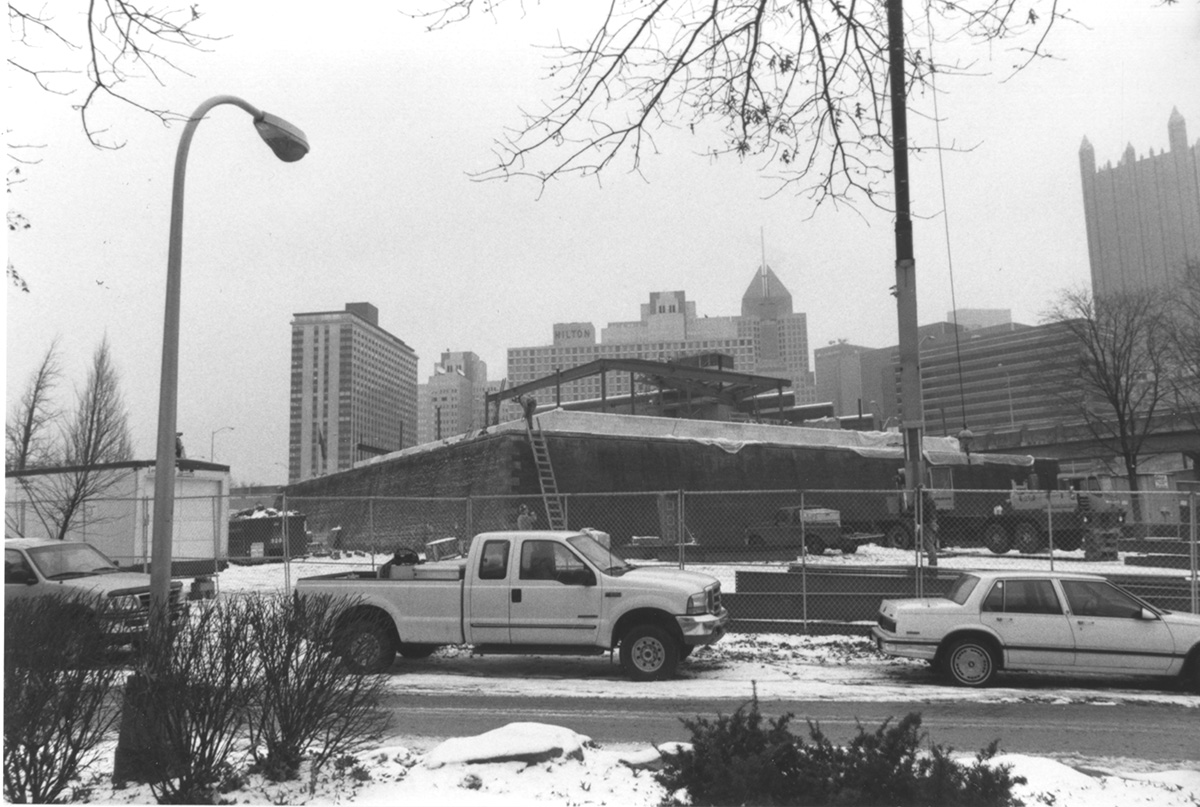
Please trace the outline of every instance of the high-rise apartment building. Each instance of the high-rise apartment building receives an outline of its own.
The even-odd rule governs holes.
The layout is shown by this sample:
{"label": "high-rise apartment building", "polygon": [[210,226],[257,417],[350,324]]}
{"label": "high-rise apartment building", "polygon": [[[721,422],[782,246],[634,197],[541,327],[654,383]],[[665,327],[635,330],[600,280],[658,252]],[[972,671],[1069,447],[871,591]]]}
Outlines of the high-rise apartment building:
{"label": "high-rise apartment building", "polygon": [[1139,158],[1130,144],[1115,167],[1108,163],[1098,170],[1093,146],[1084,137],[1079,153],[1093,295],[1129,289],[1167,286],[1190,260],[1200,260],[1200,142],[1188,145],[1184,117],[1174,108],[1168,122],[1169,150]]}
{"label": "high-rise apartment building", "polygon": [[406,343],[378,326],[378,309],[370,303],[346,303],[345,310],[293,314],[292,341],[289,455],[289,482],[294,482],[352,467],[357,460],[417,444],[417,355]]}
{"label": "high-rise apartment building", "polygon": [[[741,316],[698,317],[694,302],[687,299],[684,291],[653,292],[642,306],[640,320],[610,323],[598,333],[590,321],[554,324],[551,345],[510,348],[507,353],[507,379],[511,387],[553,375],[555,371],[576,367],[600,359],[643,359],[662,362],[703,353],[721,353],[733,358],[733,371],[790,378],[799,404],[814,400],[808,361],[806,314],[793,312],[791,295],[768,266],[761,266],[743,298]],[[560,396],[563,403],[601,397],[601,379],[599,375],[563,383]],[[608,396],[630,394],[630,377],[626,373],[607,373],[604,390]]]}
{"label": "high-rise apartment building", "polygon": [[488,389],[487,366],[475,353],[467,351],[452,352],[448,351],[443,353],[427,383],[420,385],[418,393],[418,443],[427,443],[480,428],[484,425],[485,396]]}

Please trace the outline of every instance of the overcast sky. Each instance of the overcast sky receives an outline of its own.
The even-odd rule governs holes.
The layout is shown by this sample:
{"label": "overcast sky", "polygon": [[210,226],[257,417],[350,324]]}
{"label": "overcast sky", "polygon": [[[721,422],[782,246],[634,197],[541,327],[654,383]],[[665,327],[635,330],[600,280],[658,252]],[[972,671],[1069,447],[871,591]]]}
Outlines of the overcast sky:
{"label": "overcast sky", "polygon": [[[760,231],[769,263],[807,316],[810,349],[841,338],[871,347],[896,343],[892,218],[880,210],[813,209],[807,199],[774,191],[756,161],[697,157],[706,145],[685,134],[665,133],[638,175],[615,170],[596,180],[561,179],[544,190],[527,181],[477,183],[468,174],[491,167],[493,141],[555,87],[544,79],[545,56],[532,47],[588,31],[592,2],[552,2],[430,33],[397,11],[404,3],[370,3],[352,13],[299,11],[293,2],[202,0],[204,31],[228,36],[202,52],[177,56],[192,76],[163,73],[164,84],[135,87],[150,102],[189,112],[211,95],[234,94],[303,128],[313,151],[297,164],[277,162],[236,107],[219,107],[197,131],[187,169],[179,423],[191,458],[207,458],[215,429],[216,461],[231,465],[234,482],[279,483],[286,478],[291,317],[294,313],[341,309],[346,302],[369,301],[379,308],[381,325],[417,350],[423,382],[443,350],[472,350],[487,362],[491,379],[505,376],[506,348],[550,343],[554,322],[635,320],[651,291],[684,289],[702,317],[739,314],[741,297],[760,263]],[[1052,36],[1053,61],[1043,61],[1004,83],[1014,56],[999,47],[976,52],[978,76],[941,82],[942,142],[973,149],[945,155],[946,209],[958,307],[1011,308],[1015,320],[1033,324],[1058,289],[1089,281],[1077,151],[1086,134],[1103,165],[1132,144],[1140,156],[1167,147],[1167,119],[1174,106],[1189,120],[1189,142],[1200,140],[1200,2],[1163,7],[1155,0],[1093,0],[1074,12],[1086,26],[1061,25]],[[8,141],[43,146],[8,199],[34,226],[8,238],[9,258],[29,283],[31,294],[8,289],[6,401],[10,407],[46,346],[60,334],[71,384],[82,384],[91,351],[107,332],[123,379],[139,458],[153,459],[172,167],[180,133],[129,107],[105,103],[98,119],[124,147],[112,152],[89,147],[68,99],[33,91],[28,80],[9,74]],[[920,322],[940,321],[953,306],[937,160],[930,153],[913,159]],[[911,99],[913,143],[933,145],[932,98]]]}

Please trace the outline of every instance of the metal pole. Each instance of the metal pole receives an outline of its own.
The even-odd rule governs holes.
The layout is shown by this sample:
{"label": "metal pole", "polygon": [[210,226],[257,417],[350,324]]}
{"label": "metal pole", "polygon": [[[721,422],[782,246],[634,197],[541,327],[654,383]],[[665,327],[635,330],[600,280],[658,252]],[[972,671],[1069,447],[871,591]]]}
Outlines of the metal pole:
{"label": "metal pole", "polygon": [[191,141],[198,124],[212,108],[224,104],[232,104],[248,112],[255,120],[256,124],[264,118],[264,113],[240,98],[221,94],[201,103],[185,125],[177,150],[173,179],[159,403],[151,564],[151,621],[160,628],[166,620],[170,594],[174,505],[175,461],[175,446],[177,411],[182,239],[186,166]]}
{"label": "metal pole", "polygon": [[889,57],[894,190],[896,199],[895,243],[896,252],[894,293],[897,301],[899,357],[901,381],[901,425],[906,435],[905,449],[906,487],[915,491],[923,478],[922,457],[923,407],[921,398],[916,281],[910,198],[905,87],[906,83],[902,0],[888,0]]}
{"label": "metal pole", "polygon": [[1188,508],[1189,521],[1192,521],[1192,614],[1200,614],[1200,589],[1198,575],[1195,568],[1200,566],[1200,558],[1196,557],[1196,521],[1200,520],[1196,518],[1196,497],[1194,493],[1189,497]]}
{"label": "metal pole", "polygon": [[800,491],[801,523],[801,587],[802,609],[802,622],[806,634],[809,632],[809,628],[807,608],[807,556],[805,523],[805,493]]}
{"label": "metal pole", "polygon": [[285,592],[291,590],[290,573],[290,565],[289,556],[287,550],[287,531],[286,527],[289,511],[286,492],[281,494],[281,501],[282,517],[284,520],[283,534],[284,542],[284,586]]}
{"label": "metal pole", "polygon": [[1046,494],[1047,498],[1047,530],[1050,560],[1050,571],[1054,572],[1054,551],[1055,545],[1054,541],[1053,520],[1053,514],[1051,497],[1051,493],[1047,490]]}

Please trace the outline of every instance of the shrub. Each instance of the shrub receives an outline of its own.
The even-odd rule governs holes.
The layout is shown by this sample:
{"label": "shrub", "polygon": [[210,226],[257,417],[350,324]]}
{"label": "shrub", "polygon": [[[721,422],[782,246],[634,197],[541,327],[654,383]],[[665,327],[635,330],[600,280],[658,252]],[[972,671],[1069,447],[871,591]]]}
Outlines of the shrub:
{"label": "shrub", "polygon": [[[229,761],[234,744],[244,736],[262,667],[252,644],[249,616],[251,612],[245,601],[229,599],[215,601],[196,608],[173,636],[150,637],[127,685],[121,735],[140,745],[129,754],[140,762],[142,776],[129,777],[147,780],[159,803],[212,803],[232,770]],[[125,779],[119,747],[114,778]]]}
{"label": "shrub", "polygon": [[82,769],[94,760],[99,745],[119,715],[109,696],[121,671],[102,662],[103,638],[97,626],[94,602],[58,596],[19,597],[6,602],[4,623],[4,731],[3,771],[5,800],[16,803],[58,801]]}
{"label": "shrub", "polygon": [[382,676],[347,675],[335,646],[338,615],[350,605],[343,597],[278,595],[249,601],[249,625],[263,675],[249,726],[251,752],[258,768],[271,780],[297,779],[301,762],[308,756],[314,777],[329,760],[350,754],[378,738],[389,717],[380,708],[380,696],[385,680]]}
{"label": "shrub", "polygon": [[998,745],[994,742],[978,753],[973,764],[967,767],[951,758],[952,750],[933,744],[926,754],[919,747],[925,739],[919,713],[910,713],[893,726],[890,718],[872,733],[860,725],[857,736],[845,746],[834,745],[815,724],[809,723],[810,743],[794,735],[788,728],[792,713],[763,722],[756,695],[732,715],[682,721],[692,734],[692,748],[664,754],[664,768],[657,776],[670,793],[685,788],[693,805],[894,805],[898,807],[934,804],[950,807],[1003,807],[1022,803],[1012,797],[1012,787],[1026,780],[1010,775],[1010,767],[989,765]]}

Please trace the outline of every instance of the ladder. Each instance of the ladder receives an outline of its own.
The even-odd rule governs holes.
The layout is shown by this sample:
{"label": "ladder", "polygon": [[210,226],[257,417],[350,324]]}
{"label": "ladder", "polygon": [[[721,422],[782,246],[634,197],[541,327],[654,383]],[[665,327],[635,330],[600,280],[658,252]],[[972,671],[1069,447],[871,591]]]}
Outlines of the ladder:
{"label": "ladder", "polygon": [[567,530],[563,501],[559,495],[546,441],[539,426],[536,431],[527,424],[527,430],[538,474],[549,530]]}

